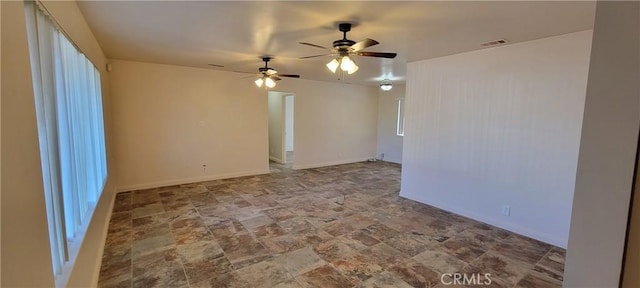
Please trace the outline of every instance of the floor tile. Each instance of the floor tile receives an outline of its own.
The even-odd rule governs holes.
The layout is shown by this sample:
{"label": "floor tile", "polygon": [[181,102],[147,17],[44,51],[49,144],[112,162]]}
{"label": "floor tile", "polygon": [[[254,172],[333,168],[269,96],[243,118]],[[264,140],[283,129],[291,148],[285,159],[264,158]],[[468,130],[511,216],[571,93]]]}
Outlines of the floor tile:
{"label": "floor tile", "polygon": [[108,263],[103,263],[101,267],[99,278],[99,282],[104,284],[105,287],[120,287],[131,286],[132,277],[131,260],[130,256],[129,258],[119,261],[112,261]]}
{"label": "floor tile", "polygon": [[207,287],[216,288],[220,287],[247,288],[252,288],[253,286],[249,283],[242,278],[244,277],[239,276],[237,272],[232,272],[226,273],[224,274],[214,275],[207,281],[199,282],[198,285],[202,287]]}
{"label": "floor tile", "polygon": [[521,280],[518,283],[515,287],[520,288],[553,288],[557,287],[558,288],[562,287],[562,281],[538,275],[532,273],[527,275]]}
{"label": "floor tile", "polygon": [[411,257],[416,255],[428,249],[429,247],[428,245],[422,242],[417,240],[412,234],[400,233],[394,237],[389,239],[385,241],[385,243]]}
{"label": "floor tile", "polygon": [[187,286],[188,284],[186,276],[178,257],[177,251],[174,248],[162,251],[153,253],[134,259],[132,264],[133,270],[133,287],[178,287]]}
{"label": "floor tile", "polygon": [[382,242],[363,251],[362,254],[368,257],[372,263],[377,264],[386,269],[398,263],[404,262],[410,257]]}
{"label": "floor tile", "polygon": [[282,228],[276,223],[272,223],[270,224],[256,227],[252,229],[252,232],[259,238],[267,238],[281,236],[286,234],[286,233],[283,228]]}
{"label": "floor tile", "polygon": [[297,216],[297,215],[286,208],[280,207],[279,208],[275,208],[262,211],[268,216],[275,221],[280,221],[292,218]]}
{"label": "floor tile", "polygon": [[191,202],[186,196],[182,197],[176,197],[167,199],[163,199],[161,202],[165,211],[174,211],[187,210],[195,208],[195,207]]}
{"label": "floor tile", "polygon": [[228,219],[215,224],[209,227],[209,229],[215,237],[229,236],[249,231],[241,224],[241,222],[236,219]]}
{"label": "floor tile", "polygon": [[516,259],[502,255],[492,251],[491,251],[484,254],[469,265],[464,268],[463,273],[472,274],[479,274],[481,275],[490,274],[492,281],[505,287],[511,287],[517,283],[531,270],[532,266]]}
{"label": "floor tile", "polygon": [[381,223],[376,223],[364,228],[364,229],[368,231],[375,238],[381,241],[384,241],[394,237],[399,234],[399,232]]}
{"label": "floor tile", "polygon": [[175,248],[175,242],[172,234],[164,234],[162,235],[154,236],[135,241],[133,242],[132,251],[132,257],[133,259],[165,250]]}
{"label": "floor tile", "polygon": [[374,263],[371,263],[367,257],[359,253],[355,253],[331,262],[333,267],[344,275],[354,279],[356,278],[361,281],[365,281],[370,278],[375,274],[382,272],[382,267]]}
{"label": "floor tile", "polygon": [[319,267],[327,264],[324,260],[317,255],[310,246],[308,246],[303,248],[286,253],[274,259],[274,260],[282,265],[287,271],[290,275],[296,276],[302,274]]}
{"label": "floor tile", "polygon": [[314,245],[313,249],[320,257],[326,261],[331,262],[339,259],[343,257],[357,253],[358,251],[339,239],[335,238],[328,241],[324,242]]}
{"label": "floor tile", "polygon": [[415,261],[420,263],[431,269],[436,272],[441,273],[457,273],[462,271],[462,269],[468,264],[454,256],[448,253],[442,251],[434,250],[428,250],[423,252],[412,257]]}
{"label": "floor tile", "polygon": [[105,247],[131,247],[133,240],[133,230],[127,229],[128,230],[123,230],[115,232],[109,232],[106,238],[105,243]]}
{"label": "floor tile", "polygon": [[512,233],[508,231],[483,223],[477,223],[464,230],[486,235],[495,239],[504,239],[510,236]]}
{"label": "floor tile", "polygon": [[532,264],[534,264],[541,260],[544,255],[551,250],[552,246],[545,243],[518,235],[512,235],[499,242],[494,248],[494,250],[503,255],[514,258]]}
{"label": "floor tile", "polygon": [[337,221],[333,223],[322,229],[328,233],[334,236],[339,236],[350,232],[356,230],[356,228],[349,223],[341,222]]}
{"label": "floor tile", "polygon": [[376,274],[364,282],[362,283],[361,287],[366,288],[410,288],[414,287],[404,281],[398,276],[388,271],[384,271],[384,272]]}
{"label": "floor tile", "polygon": [[193,228],[191,229],[174,229],[173,232],[175,243],[179,245],[188,244],[203,241],[212,241],[213,237],[208,229],[204,228]]}
{"label": "floor tile", "polygon": [[271,174],[217,180],[117,193],[109,224],[99,277],[98,287],[380,287],[464,287],[464,285],[444,285],[439,277],[443,273],[490,273],[492,283],[486,287],[560,287],[563,279],[565,250],[399,196],[400,182],[400,165],[380,161],[373,163],[367,162],[302,170],[291,170],[290,165],[271,163]]}
{"label": "floor tile", "polygon": [[244,227],[248,229],[252,229],[257,227],[272,224],[274,221],[272,219],[265,215],[259,215],[257,216],[243,220],[241,222]]}
{"label": "floor tile", "polygon": [[216,258],[202,258],[195,260],[191,260],[183,263],[184,269],[189,283],[198,283],[210,279],[214,275],[220,274],[224,274],[232,271],[232,267],[231,264],[227,258],[223,256]]}
{"label": "floor tile", "polygon": [[329,265],[325,265],[315,269],[301,275],[296,279],[305,287],[322,287],[331,288],[354,287],[358,282],[356,279],[350,278],[342,274],[335,269]]}
{"label": "floor tile", "polygon": [[245,267],[236,271],[238,275],[241,275],[243,281],[244,281],[253,287],[272,287],[278,284],[292,279],[292,277],[281,264],[273,260],[267,260],[269,261],[264,261]]}
{"label": "floor tile", "polygon": [[151,215],[163,213],[165,212],[164,208],[161,202],[159,201],[156,202],[144,205],[140,205],[140,206],[133,209],[132,210],[132,216],[134,219]]}
{"label": "floor tile", "polygon": [[184,262],[205,260],[206,259],[213,259],[218,258],[225,255],[222,249],[216,241],[199,241],[194,243],[182,244],[176,245],[177,251],[181,260]]}
{"label": "floor tile", "polygon": [[298,283],[295,279],[291,279],[284,282],[282,282],[272,287],[275,288],[302,288],[303,286]]}
{"label": "floor tile", "polygon": [[414,287],[432,287],[440,283],[440,275],[436,272],[430,269],[422,264],[415,261],[411,259],[396,265],[392,266],[389,270]]}
{"label": "floor tile", "polygon": [[347,234],[345,237],[361,243],[362,245],[367,246],[372,246],[379,243],[380,241],[373,237],[369,231],[363,229]]}
{"label": "floor tile", "polygon": [[216,237],[226,256],[235,266],[241,266],[250,262],[255,259],[262,259],[271,254],[260,242],[249,234],[241,234],[239,235],[235,235],[220,237]]}
{"label": "floor tile", "polygon": [[461,260],[470,263],[496,245],[497,241],[483,234],[476,233],[469,231],[465,231],[443,242],[444,249]]}
{"label": "floor tile", "polygon": [[557,247],[553,247],[536,265],[534,268],[534,271],[544,274],[559,281],[563,281],[564,268],[565,250]]}

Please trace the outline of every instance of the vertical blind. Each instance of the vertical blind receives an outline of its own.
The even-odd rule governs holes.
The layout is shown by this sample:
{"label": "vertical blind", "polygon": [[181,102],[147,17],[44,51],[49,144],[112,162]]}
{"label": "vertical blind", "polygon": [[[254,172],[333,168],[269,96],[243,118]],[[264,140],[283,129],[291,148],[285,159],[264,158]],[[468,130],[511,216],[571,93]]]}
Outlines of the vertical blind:
{"label": "vertical blind", "polygon": [[88,220],[91,209],[98,199],[104,187],[107,174],[100,77],[99,71],[94,66],[59,29],[37,2],[26,2],[25,6],[36,108],[40,152],[54,274],[60,274],[64,263],[69,260],[68,241],[78,241],[77,232]]}

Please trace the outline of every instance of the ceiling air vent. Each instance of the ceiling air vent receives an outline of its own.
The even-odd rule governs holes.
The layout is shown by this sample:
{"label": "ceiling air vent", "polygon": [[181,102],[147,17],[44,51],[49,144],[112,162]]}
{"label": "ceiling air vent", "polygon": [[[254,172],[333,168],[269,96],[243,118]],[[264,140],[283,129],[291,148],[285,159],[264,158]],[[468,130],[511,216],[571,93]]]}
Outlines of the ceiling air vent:
{"label": "ceiling air vent", "polygon": [[482,43],[481,42],[481,46],[487,47],[508,44],[508,41],[505,39],[496,39],[498,40],[493,40],[488,42]]}
{"label": "ceiling air vent", "polygon": [[214,64],[208,64],[209,66],[216,67],[222,67],[220,68],[224,67],[224,65]]}

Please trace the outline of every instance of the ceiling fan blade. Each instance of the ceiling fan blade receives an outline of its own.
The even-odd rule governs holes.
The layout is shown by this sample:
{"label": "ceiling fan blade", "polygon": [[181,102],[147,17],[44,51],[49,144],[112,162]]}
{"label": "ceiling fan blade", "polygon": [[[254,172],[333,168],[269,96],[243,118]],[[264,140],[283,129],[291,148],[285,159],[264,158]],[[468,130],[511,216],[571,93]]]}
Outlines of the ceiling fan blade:
{"label": "ceiling fan blade", "polygon": [[273,75],[278,73],[277,71],[273,69],[270,69],[265,72],[267,75]]}
{"label": "ceiling fan blade", "polygon": [[292,74],[279,74],[276,76],[281,77],[297,78],[300,78],[300,75]]}
{"label": "ceiling fan blade", "polygon": [[282,79],[277,76],[272,76],[274,75],[270,76],[271,79],[275,81],[279,81]]}
{"label": "ceiling fan blade", "polygon": [[319,54],[321,55],[317,55],[307,56],[301,57],[298,59],[305,59],[319,57],[331,55],[332,54]]}
{"label": "ceiling fan blade", "polygon": [[350,49],[354,52],[356,52],[375,45],[379,44],[380,43],[375,40],[371,39],[367,38],[367,39],[361,41],[354,44],[350,46]]}
{"label": "ceiling fan blade", "polygon": [[368,52],[360,51],[362,52],[357,52],[356,55],[363,56],[371,57],[390,58],[395,58],[397,55],[397,53],[378,52]]}
{"label": "ceiling fan blade", "polygon": [[310,46],[322,49],[331,50],[331,48],[329,48],[322,46],[306,42],[299,42],[299,44]]}

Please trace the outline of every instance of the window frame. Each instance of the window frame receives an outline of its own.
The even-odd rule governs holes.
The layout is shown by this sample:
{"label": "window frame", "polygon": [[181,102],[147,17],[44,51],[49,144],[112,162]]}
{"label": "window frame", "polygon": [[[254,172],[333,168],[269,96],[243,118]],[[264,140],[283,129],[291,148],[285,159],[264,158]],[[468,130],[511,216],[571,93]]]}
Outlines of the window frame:
{"label": "window frame", "polygon": [[404,136],[404,126],[405,102],[405,98],[403,97],[398,97],[400,98],[396,98],[396,103],[397,107],[396,112],[397,112],[396,125],[396,135],[402,137]]}
{"label": "window frame", "polygon": [[42,3],[35,1],[25,1],[24,4],[36,111],[41,162],[52,264],[52,272],[56,287],[66,286],[97,204],[104,191],[108,176],[101,73],[97,67],[55,21]]}

